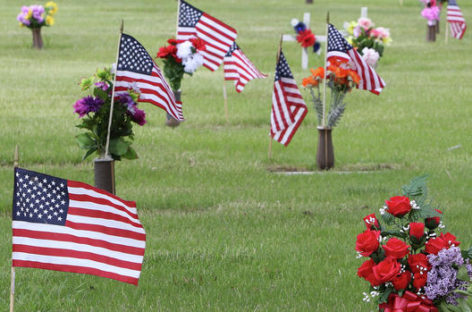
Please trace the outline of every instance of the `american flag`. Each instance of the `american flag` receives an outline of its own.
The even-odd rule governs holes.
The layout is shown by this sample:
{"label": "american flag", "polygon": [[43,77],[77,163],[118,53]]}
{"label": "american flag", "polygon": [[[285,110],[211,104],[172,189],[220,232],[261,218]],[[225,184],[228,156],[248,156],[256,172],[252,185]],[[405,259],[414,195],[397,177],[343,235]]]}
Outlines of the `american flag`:
{"label": "american flag", "polygon": [[385,86],[385,83],[381,77],[376,73],[374,69],[367,64],[360,55],[345,39],[341,34],[333,25],[329,24],[328,27],[328,50],[327,57],[328,61],[335,59],[343,59],[353,63],[355,72],[357,72],[361,79],[359,83],[358,88],[362,90],[367,90],[378,95]]}
{"label": "american flag", "polygon": [[27,267],[95,275],[137,285],[140,276],[145,247],[146,234],[138,218],[135,202],[123,200],[109,193],[81,182],[67,180],[19,168],[15,168],[13,211],[12,266],[17,267]]}
{"label": "american flag", "polygon": [[456,0],[450,0],[448,1],[447,12],[447,22],[449,23],[452,36],[457,39],[462,39],[465,33],[467,26],[461,10],[457,4]]}
{"label": "american flag", "polygon": [[204,63],[203,65],[212,71],[215,71],[221,64],[225,55],[237,37],[237,31],[219,20],[194,7],[183,0],[180,0],[177,33],[177,40],[187,40],[193,37],[197,37],[206,42],[206,50],[202,52],[204,59]]}
{"label": "american flag", "polygon": [[245,55],[236,43],[234,42],[230,49],[224,58],[224,76],[225,80],[234,80],[237,93],[238,92],[242,92],[246,84],[251,80],[259,78],[266,78],[267,76],[259,71],[253,64]]}
{"label": "american flag", "polygon": [[125,92],[134,85],[139,88],[140,95],[139,102],[147,102],[155,105],[163,109],[173,117],[178,120],[184,120],[182,110],[182,106],[181,102],[176,102],[174,94],[158,67],[142,45],[132,36],[122,33],[120,42],[116,78],[115,93],[118,94]]}
{"label": "american flag", "polygon": [[280,52],[279,60],[276,66],[274,88],[272,98],[271,121],[271,129],[270,134],[273,139],[286,146],[289,144],[293,136],[296,132],[299,126],[304,119],[307,113],[307,107],[295,81],[288,64],[282,52]]}

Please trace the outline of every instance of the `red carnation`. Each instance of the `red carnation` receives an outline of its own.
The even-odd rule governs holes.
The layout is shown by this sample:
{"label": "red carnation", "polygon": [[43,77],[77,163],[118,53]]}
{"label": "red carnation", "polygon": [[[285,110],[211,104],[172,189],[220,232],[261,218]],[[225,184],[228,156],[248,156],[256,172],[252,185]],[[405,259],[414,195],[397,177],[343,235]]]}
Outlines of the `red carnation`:
{"label": "red carnation", "polygon": [[398,291],[407,288],[411,280],[411,273],[408,271],[406,271],[395,277],[392,281],[394,288]]}
{"label": "red carnation", "polygon": [[411,247],[402,241],[396,238],[392,238],[387,241],[386,245],[381,246],[384,248],[387,257],[392,257],[396,259],[400,259],[406,256],[409,252],[409,247]]}
{"label": "red carnation", "polygon": [[424,271],[429,271],[431,267],[430,266],[427,256],[424,254],[421,253],[417,254],[413,254],[409,255],[408,259],[408,263],[411,271],[414,273],[420,273],[421,271],[426,272]]}
{"label": "red carnation", "polygon": [[401,264],[395,259],[391,257],[387,257],[372,268],[375,278],[382,283],[384,283],[392,280],[399,272],[401,268]]}
{"label": "red carnation", "polygon": [[424,230],[425,226],[424,223],[418,222],[413,222],[409,225],[410,227],[409,234],[417,239],[418,241],[421,240],[425,233],[424,234]]}
{"label": "red carnation", "polygon": [[441,237],[437,237],[437,238],[430,239],[425,245],[425,250],[427,253],[437,255],[439,251],[445,248],[447,248],[449,247],[446,242]]}
{"label": "red carnation", "polygon": [[359,252],[362,256],[367,257],[369,256],[378,249],[379,245],[379,241],[380,231],[375,231],[367,230],[357,236],[356,247],[355,245],[355,250]]}
{"label": "red carnation", "polygon": [[204,41],[199,38],[191,38],[190,40],[193,45],[197,51],[205,51],[206,49],[205,41]]}
{"label": "red carnation", "polygon": [[367,229],[371,230],[374,226],[377,229],[381,228],[380,227],[379,222],[374,213],[371,214],[363,218],[364,221],[367,228]]}
{"label": "red carnation", "polygon": [[409,212],[410,212],[411,208],[410,200],[408,197],[402,196],[394,196],[396,197],[391,197],[390,200],[386,201],[386,204],[388,208],[387,211],[388,212],[396,217],[402,217]]}
{"label": "red carnation", "polygon": [[440,234],[440,238],[444,241],[447,247],[448,248],[452,246],[452,245],[457,246],[461,245],[459,241],[456,241],[456,237],[452,234],[448,232],[449,233],[444,234],[442,233]]}
{"label": "red carnation", "polygon": [[372,269],[374,265],[375,267],[375,263],[372,259],[368,259],[370,260],[365,261],[358,269],[357,273],[359,277],[363,278],[369,282],[373,286],[377,286],[381,284],[375,277]]}
{"label": "red carnation", "polygon": [[316,40],[315,36],[310,29],[306,29],[304,30],[299,32],[299,33],[296,38],[299,43],[300,43],[302,47],[306,48],[314,45]]}
{"label": "red carnation", "polygon": [[173,38],[171,38],[166,41],[171,45],[174,45],[175,47],[178,43],[182,42]]}

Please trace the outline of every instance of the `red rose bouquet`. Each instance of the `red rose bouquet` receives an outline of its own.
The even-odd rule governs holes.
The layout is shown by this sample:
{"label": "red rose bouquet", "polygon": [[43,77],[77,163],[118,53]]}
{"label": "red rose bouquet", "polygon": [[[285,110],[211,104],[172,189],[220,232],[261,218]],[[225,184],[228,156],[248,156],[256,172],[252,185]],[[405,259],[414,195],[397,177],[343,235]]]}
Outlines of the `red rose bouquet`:
{"label": "red rose bouquet", "polygon": [[364,292],[364,301],[377,300],[380,311],[389,312],[431,311],[450,312],[471,311],[472,304],[467,301],[472,294],[471,280],[472,276],[472,248],[463,251],[459,247],[460,243],[453,234],[443,232],[444,226],[441,221],[442,211],[433,208],[426,198],[427,191],[424,177],[413,179],[411,184],[403,187],[403,195],[390,198],[380,210],[381,220],[377,219],[376,214],[370,214],[363,219],[367,229],[358,235],[355,248],[360,258],[365,257],[369,258],[358,268],[357,275],[370,283],[370,293]]}

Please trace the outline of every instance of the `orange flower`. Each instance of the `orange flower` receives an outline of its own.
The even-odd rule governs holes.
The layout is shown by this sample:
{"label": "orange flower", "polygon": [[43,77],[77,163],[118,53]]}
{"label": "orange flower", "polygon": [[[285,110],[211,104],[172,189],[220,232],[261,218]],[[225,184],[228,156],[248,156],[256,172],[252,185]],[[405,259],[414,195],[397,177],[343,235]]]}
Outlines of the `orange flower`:
{"label": "orange flower", "polygon": [[310,69],[310,70],[312,74],[315,78],[319,78],[320,80],[324,78],[325,78],[324,69],[323,67],[319,67],[315,70],[316,69]]}
{"label": "orange flower", "polygon": [[308,76],[310,77],[307,77],[302,80],[302,85],[305,87],[310,86],[318,86],[319,82],[319,81],[312,76]]}
{"label": "orange flower", "polygon": [[360,81],[360,76],[357,74],[358,73],[352,70],[349,70],[349,75],[354,83],[357,85],[358,85]]}

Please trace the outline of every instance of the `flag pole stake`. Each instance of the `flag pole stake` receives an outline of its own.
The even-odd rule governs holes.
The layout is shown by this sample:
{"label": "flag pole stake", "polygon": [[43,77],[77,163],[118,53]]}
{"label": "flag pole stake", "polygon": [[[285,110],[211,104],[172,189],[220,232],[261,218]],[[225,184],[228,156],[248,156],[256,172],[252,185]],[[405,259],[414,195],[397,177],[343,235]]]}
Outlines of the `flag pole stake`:
{"label": "flag pole stake", "polygon": [[[14,310],[14,304],[15,284],[15,276],[16,276],[15,272],[15,268],[12,263],[11,270],[11,280],[10,299],[10,312],[13,312]],[[19,165],[19,147],[20,146],[16,145],[14,155],[14,168],[17,168]]]}
{"label": "flag pole stake", "polygon": [[121,38],[123,33],[124,27],[124,20],[121,21],[121,22],[119,39],[118,44],[116,60],[116,65],[113,83],[112,93],[111,100],[110,111],[108,127],[106,144],[105,153],[105,157],[110,158],[111,158],[110,154],[109,153],[109,146],[111,129],[113,112],[114,106],[115,84],[116,84],[116,73],[118,69],[118,61],[120,48]]}
{"label": "flag pole stake", "polygon": [[[277,67],[279,62],[282,49],[283,38],[283,34],[281,34],[279,44],[279,46],[276,59],[276,67]],[[269,132],[269,141],[268,154],[268,158],[271,159],[272,155],[272,137]],[[270,114],[272,110],[272,104],[271,102],[270,109]]]}
{"label": "flag pole stake", "polygon": [[325,60],[324,67],[324,71],[325,77],[323,85],[323,101],[322,106],[323,110],[322,115],[322,127],[325,128],[326,126],[326,88],[327,72],[326,74],[327,68],[327,55],[329,39],[328,37],[329,35],[328,30],[329,32],[329,11],[327,12],[326,27],[326,36],[325,53],[325,57],[324,55]]}
{"label": "flag pole stake", "polygon": [[450,26],[447,24],[447,20],[446,22],[446,24],[445,29],[446,27],[445,36],[445,44],[448,44],[449,28],[448,26]]}
{"label": "flag pole stake", "polygon": [[224,104],[225,114],[226,122],[229,123],[228,105],[227,92],[226,83],[224,77],[223,78],[223,90]]}

